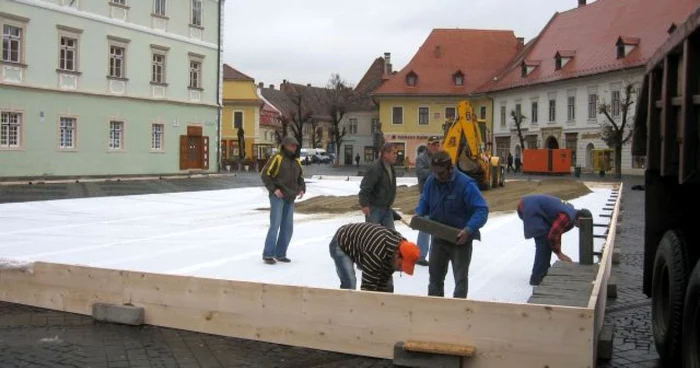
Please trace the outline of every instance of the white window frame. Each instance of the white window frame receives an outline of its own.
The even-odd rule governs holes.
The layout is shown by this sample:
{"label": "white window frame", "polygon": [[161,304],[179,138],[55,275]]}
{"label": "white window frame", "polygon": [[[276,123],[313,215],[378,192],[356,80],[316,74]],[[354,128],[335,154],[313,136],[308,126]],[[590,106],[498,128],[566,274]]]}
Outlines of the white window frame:
{"label": "white window frame", "polygon": [[78,129],[78,118],[74,116],[59,116],[58,135],[58,146],[59,150],[76,150],[78,146],[77,147]]}
{"label": "white window frame", "polygon": [[108,147],[110,151],[119,151],[124,150],[125,144],[124,145],[125,129],[125,124],[123,120],[115,120],[109,120],[109,138]]}
{"label": "white window frame", "polygon": [[[188,66],[189,73],[188,76],[188,88],[193,89],[203,89],[202,86],[203,58],[197,57],[190,55]],[[194,66],[198,66],[195,68]],[[192,77],[196,76],[196,78]]]}
{"label": "white window frame", "polygon": [[166,17],[167,15],[167,0],[154,0],[153,5],[153,15],[161,17]]}
{"label": "white window frame", "polygon": [[[164,151],[165,147],[164,148],[165,141],[164,137],[165,137],[165,123],[153,123],[151,126],[151,151],[156,152],[160,152]],[[160,128],[160,132],[156,131]]]}
{"label": "white window frame", "polygon": [[[128,80],[127,76],[128,68],[127,69],[128,45],[130,40],[107,35],[108,41],[108,72],[107,74],[108,78],[124,80]],[[115,71],[118,70],[112,63],[117,60],[121,60],[121,66],[119,68],[121,75],[116,75]],[[117,55],[116,51],[120,49],[122,50],[122,55]]]}
{"label": "white window frame", "polygon": [[203,2],[202,0],[190,0],[190,25],[197,27],[202,27]]}
{"label": "white window frame", "polygon": [[588,120],[596,120],[597,114],[597,100],[598,98],[597,93],[589,92],[588,97]]}
{"label": "white window frame", "polygon": [[[0,44],[0,61],[7,63],[19,64],[23,65],[26,64],[27,31],[27,24],[30,19],[23,17],[4,13],[0,13],[0,35],[2,35],[2,41]],[[15,43],[18,48],[16,58],[12,58],[6,57],[6,45]],[[13,27],[19,29],[19,36],[14,36],[8,33],[6,36],[6,27]]]}
{"label": "white window frame", "polygon": [[[162,52],[154,51],[152,52],[151,65],[151,83],[161,85],[166,84],[166,54]],[[155,59],[160,58],[160,61]]]}
{"label": "white window frame", "polygon": [[[404,123],[404,107],[402,106],[392,106],[391,109],[391,121],[392,125],[403,125]],[[395,109],[397,108],[401,109],[400,122],[396,122],[395,115]]]}
{"label": "white window frame", "polygon": [[500,108],[501,127],[506,127],[507,125],[507,106],[506,104],[502,104]]}
{"label": "white window frame", "polygon": [[[79,39],[68,35],[59,34],[59,65],[58,69],[61,71],[76,72],[78,71],[78,65]],[[69,42],[73,42],[73,45],[68,45]],[[68,66],[72,61],[72,67]],[[64,39],[67,42],[64,45]]]}
{"label": "white window frame", "polygon": [[127,6],[127,0],[110,0],[110,4],[125,6]]}
{"label": "white window frame", "polygon": [[[430,125],[430,107],[426,106],[419,106],[418,109],[417,113],[418,117],[417,122],[418,125]],[[421,112],[423,110],[428,112],[424,115],[426,116],[426,120],[424,122],[420,120],[422,115]]]}
{"label": "white window frame", "polygon": [[453,117],[450,119],[456,119],[457,117],[457,108],[453,106],[447,106],[449,107],[445,107],[445,112],[444,110],[445,115],[445,119],[449,119],[448,116],[449,114],[446,112],[449,110],[453,110],[454,112]]}
{"label": "white window frame", "polygon": [[531,103],[531,114],[530,121],[531,119],[531,124],[538,124],[539,118],[539,101],[537,100],[532,100]]}
{"label": "white window frame", "polygon": [[576,120],[576,96],[569,95],[567,98],[567,120],[568,122],[572,122]]}
{"label": "white window frame", "polygon": [[[23,112],[18,111],[0,110],[0,150],[10,150],[21,149],[23,146],[23,126],[24,128],[23,120],[24,116]],[[13,130],[14,132],[14,143],[11,141]],[[12,117],[16,118],[14,122],[12,121]]]}
{"label": "white window frame", "polygon": [[556,122],[556,98],[549,98],[548,101],[548,121],[551,122]]}
{"label": "white window frame", "polygon": [[358,133],[358,119],[356,118],[349,118],[348,121],[348,134],[353,135],[359,134]]}
{"label": "white window frame", "polygon": [[239,129],[239,127],[236,127],[236,114],[239,113],[240,113],[241,119],[241,123],[240,128],[244,128],[245,130],[244,124],[245,126],[245,112],[242,110],[234,110],[232,114],[232,128],[235,129]]}
{"label": "white window frame", "polygon": [[621,114],[621,93],[620,89],[616,89],[618,90],[612,90],[611,93],[611,105],[610,103],[611,111],[611,116],[614,117],[619,117]]}

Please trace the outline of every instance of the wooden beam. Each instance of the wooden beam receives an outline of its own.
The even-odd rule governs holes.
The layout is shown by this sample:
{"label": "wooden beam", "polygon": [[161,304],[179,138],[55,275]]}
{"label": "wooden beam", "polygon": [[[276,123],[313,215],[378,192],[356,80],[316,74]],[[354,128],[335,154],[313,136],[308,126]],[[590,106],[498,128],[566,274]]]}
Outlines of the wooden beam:
{"label": "wooden beam", "polygon": [[467,357],[473,357],[477,349],[473,346],[443,343],[439,343],[423,341],[410,340],[403,343],[403,348],[408,351],[429,353],[449,355]]}
{"label": "wooden beam", "polygon": [[655,171],[660,170],[661,153],[660,152],[661,145],[660,134],[660,111],[652,102],[658,100],[661,96],[661,88],[657,88],[662,84],[662,73],[655,69],[649,75],[648,101],[650,101],[647,106],[647,169]]}
{"label": "wooden beam", "polygon": [[35,262],[30,272],[19,270],[0,270],[0,300],[87,315],[91,313],[93,303],[130,303],[144,308],[146,324],[219,335],[374,357],[391,359],[396,342],[410,340],[475,346],[479,349],[469,361],[469,367],[484,368],[518,366],[594,366],[593,349],[594,318],[593,309],[531,304],[517,304],[486,302],[458,299],[278,285],[106,269],[91,267]]}
{"label": "wooden beam", "polygon": [[671,105],[671,99],[674,95],[676,91],[678,76],[678,58],[672,55],[668,55],[664,61],[663,80],[661,87],[662,91],[661,102],[662,100],[661,115],[661,156],[660,169],[662,177],[677,173],[677,166],[674,158],[677,151],[677,119],[673,112]]}
{"label": "wooden beam", "polygon": [[[618,218],[621,202],[621,197],[618,199],[611,217],[609,232],[603,248],[603,253],[599,265],[598,273],[588,305],[588,308],[594,310],[594,335],[593,354],[592,358],[594,362],[597,357],[597,349],[599,338],[603,325],[607,300],[608,284],[610,279],[614,254],[616,250],[615,243]],[[620,191],[624,184],[620,183]]]}
{"label": "wooden beam", "polygon": [[592,218],[579,218],[578,222],[579,224],[579,264],[584,265],[593,265],[593,222]]}
{"label": "wooden beam", "polygon": [[696,114],[696,110],[692,103],[692,97],[695,92],[700,91],[698,65],[700,62],[699,52],[697,43],[693,44],[690,39],[686,39],[683,45],[683,60],[681,73],[681,101],[682,99],[679,127],[679,165],[678,180],[680,184],[684,183],[697,174],[698,161],[696,152],[698,145],[698,124]]}

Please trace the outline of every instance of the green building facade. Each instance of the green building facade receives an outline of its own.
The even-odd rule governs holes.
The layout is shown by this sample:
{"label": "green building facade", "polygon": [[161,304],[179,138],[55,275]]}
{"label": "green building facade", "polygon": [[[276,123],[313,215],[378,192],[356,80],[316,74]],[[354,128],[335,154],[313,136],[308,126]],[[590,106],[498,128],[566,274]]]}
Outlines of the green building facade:
{"label": "green building facade", "polygon": [[216,171],[221,93],[220,28],[224,1],[184,0],[111,0],[97,1],[75,0],[0,0],[0,27],[3,31],[0,58],[0,178],[173,174]]}

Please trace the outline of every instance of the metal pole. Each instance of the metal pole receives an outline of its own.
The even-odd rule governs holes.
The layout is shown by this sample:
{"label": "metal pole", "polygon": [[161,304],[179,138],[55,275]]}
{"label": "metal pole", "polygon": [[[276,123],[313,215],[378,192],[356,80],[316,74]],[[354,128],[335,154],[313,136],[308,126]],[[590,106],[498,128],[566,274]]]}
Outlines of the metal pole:
{"label": "metal pole", "polygon": [[586,265],[593,265],[593,222],[592,218],[578,218],[579,226],[579,264]]}

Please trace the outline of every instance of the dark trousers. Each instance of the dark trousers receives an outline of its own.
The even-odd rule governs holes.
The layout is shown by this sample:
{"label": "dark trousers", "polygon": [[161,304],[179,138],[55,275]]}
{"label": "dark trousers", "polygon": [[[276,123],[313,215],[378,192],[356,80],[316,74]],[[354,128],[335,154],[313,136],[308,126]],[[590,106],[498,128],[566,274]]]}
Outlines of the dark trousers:
{"label": "dark trousers", "polygon": [[530,281],[530,285],[534,286],[539,285],[547,273],[549,268],[550,268],[552,252],[547,235],[546,235],[535,238],[535,246],[536,248],[534,261]]}
{"label": "dark trousers", "polygon": [[429,260],[429,277],[428,296],[444,296],[444,282],[447,272],[449,263],[452,262],[453,273],[455,281],[454,298],[466,298],[468,291],[468,274],[472,253],[472,240],[468,240],[465,244],[459,245],[453,243],[433,236],[430,251]]}

